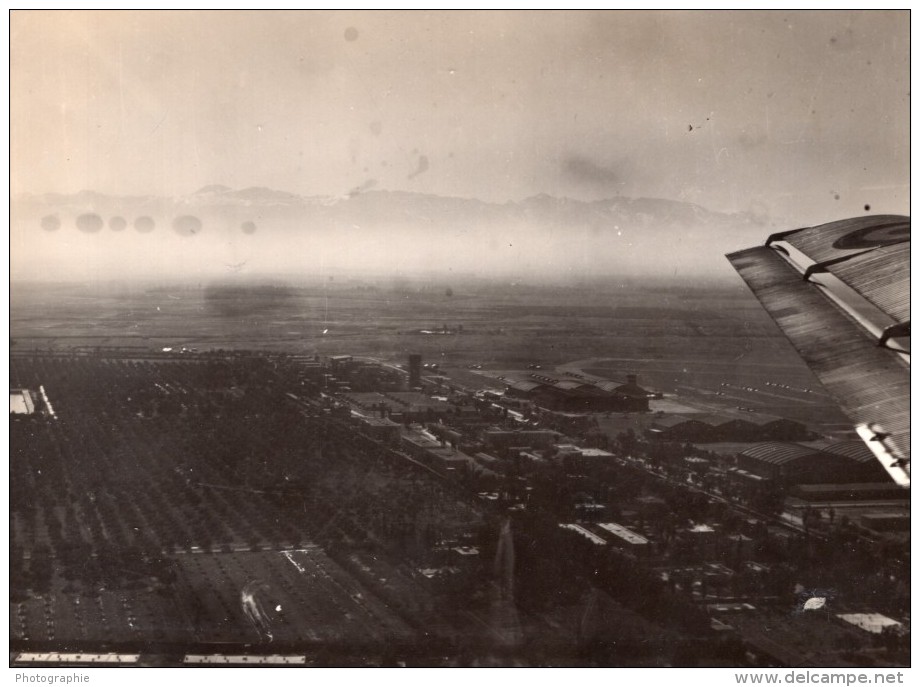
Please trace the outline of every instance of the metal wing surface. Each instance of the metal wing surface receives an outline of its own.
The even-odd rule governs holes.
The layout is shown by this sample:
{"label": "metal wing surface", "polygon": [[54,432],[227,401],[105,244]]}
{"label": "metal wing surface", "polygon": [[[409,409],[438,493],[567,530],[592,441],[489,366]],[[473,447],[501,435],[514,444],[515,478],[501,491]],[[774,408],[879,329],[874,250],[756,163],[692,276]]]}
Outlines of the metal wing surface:
{"label": "metal wing surface", "polygon": [[852,419],[855,429],[896,482],[908,488],[910,483],[910,294],[910,219],[902,216],[882,215],[848,219],[771,235],[765,245],[729,254],[729,261],[845,413]]}

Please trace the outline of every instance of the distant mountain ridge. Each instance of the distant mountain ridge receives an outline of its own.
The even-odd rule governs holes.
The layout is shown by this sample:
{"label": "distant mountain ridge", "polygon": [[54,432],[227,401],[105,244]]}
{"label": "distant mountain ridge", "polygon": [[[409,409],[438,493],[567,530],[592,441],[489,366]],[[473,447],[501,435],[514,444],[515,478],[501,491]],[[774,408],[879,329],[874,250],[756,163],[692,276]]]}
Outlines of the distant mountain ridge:
{"label": "distant mountain ridge", "polygon": [[87,191],[71,194],[25,194],[11,198],[11,234],[17,247],[15,266],[20,273],[92,271],[162,273],[236,269],[266,273],[337,267],[359,270],[463,270],[483,274],[518,273],[560,278],[605,274],[735,278],[723,256],[760,240],[777,225],[750,213],[720,213],[692,203],[664,199],[620,197],[589,201],[543,194],[503,203],[402,191],[358,189],[345,196],[308,196],[262,187],[235,188],[210,184],[182,197],[116,196]]}
{"label": "distant mountain ridge", "polygon": [[732,223],[735,227],[762,227],[768,223],[767,218],[748,213],[721,213],[692,203],[656,198],[634,198],[620,197],[590,201],[540,194],[517,201],[494,203],[475,199],[401,191],[369,190],[344,196],[309,196],[262,187],[233,188],[222,185],[207,185],[190,194],[176,197],[138,196],[114,196],[87,190],[72,194],[21,194],[12,198],[11,211],[14,216],[42,210],[51,213],[146,214],[153,210],[187,213],[198,206],[204,211],[224,208],[245,214],[247,207],[252,215],[288,217],[293,213],[304,213],[304,220],[313,215],[328,219],[334,218],[372,220],[386,222],[413,219],[431,223],[443,222],[449,225],[470,220],[503,220],[548,222],[552,225],[573,223],[583,226],[621,230],[640,227]]}

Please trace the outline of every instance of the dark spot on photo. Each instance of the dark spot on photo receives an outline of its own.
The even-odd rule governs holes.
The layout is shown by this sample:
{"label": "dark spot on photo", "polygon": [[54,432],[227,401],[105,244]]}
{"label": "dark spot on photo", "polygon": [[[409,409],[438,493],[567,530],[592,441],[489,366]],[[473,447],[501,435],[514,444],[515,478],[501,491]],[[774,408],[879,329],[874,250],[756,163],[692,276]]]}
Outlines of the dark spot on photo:
{"label": "dark spot on photo", "polygon": [[271,312],[277,313],[278,310],[293,305],[292,299],[295,294],[294,290],[286,284],[274,282],[262,283],[223,283],[219,282],[207,285],[204,290],[204,300],[206,308],[213,314],[223,317],[259,316]]}
{"label": "dark spot on photo", "polygon": [[155,227],[155,222],[150,216],[141,216],[136,219],[134,223],[134,228],[141,233],[148,233],[153,231]]}
{"label": "dark spot on photo", "polygon": [[50,232],[59,230],[61,226],[61,222],[57,215],[46,215],[40,221],[40,225],[42,229]]}
{"label": "dark spot on photo", "polygon": [[190,215],[183,215],[174,219],[173,224],[173,229],[181,236],[192,236],[198,234],[202,228],[202,223],[197,217]]}
{"label": "dark spot on photo", "polygon": [[78,216],[76,220],[76,225],[79,230],[86,233],[95,233],[100,231],[103,227],[104,223],[101,217],[94,213],[86,213]]}
{"label": "dark spot on photo", "polygon": [[115,216],[109,219],[109,228],[113,231],[119,232],[125,230],[127,226],[127,222],[123,217],[119,216]]}
{"label": "dark spot on photo", "polygon": [[574,154],[566,157],[563,161],[563,169],[567,177],[571,178],[579,182],[601,185],[609,185],[617,182],[619,176],[615,170],[598,162],[578,154]]}
{"label": "dark spot on photo", "polygon": [[344,37],[346,41],[353,42],[357,40],[359,36],[358,30],[354,27],[348,27],[344,33]]}
{"label": "dark spot on photo", "polygon": [[870,204],[865,204],[864,206],[864,210],[868,212],[869,210],[870,212],[871,208]]}
{"label": "dark spot on photo", "polygon": [[349,192],[349,196],[354,196],[371,189],[377,185],[377,179],[368,179],[360,185],[354,188]]}
{"label": "dark spot on photo", "polygon": [[410,174],[406,177],[411,180],[429,170],[429,161],[427,155],[420,155],[417,168]]}
{"label": "dark spot on photo", "polygon": [[255,233],[257,229],[256,224],[252,221],[246,221],[241,224],[241,229],[244,234],[248,234],[250,235]]}

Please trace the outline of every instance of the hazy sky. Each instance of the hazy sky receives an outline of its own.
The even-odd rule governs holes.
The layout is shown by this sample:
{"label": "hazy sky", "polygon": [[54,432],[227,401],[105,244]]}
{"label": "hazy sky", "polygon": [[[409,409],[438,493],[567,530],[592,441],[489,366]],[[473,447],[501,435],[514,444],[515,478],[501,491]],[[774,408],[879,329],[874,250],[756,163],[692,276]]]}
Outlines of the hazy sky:
{"label": "hazy sky", "polygon": [[876,211],[909,212],[909,12],[222,12],[13,12],[11,16],[12,193],[91,189],[114,194],[188,194],[205,185],[265,186],[307,195],[342,194],[357,187],[425,192],[503,202],[542,193],[588,199],[626,195],[688,200],[718,211],[752,210],[807,222],[861,213],[866,202]]}

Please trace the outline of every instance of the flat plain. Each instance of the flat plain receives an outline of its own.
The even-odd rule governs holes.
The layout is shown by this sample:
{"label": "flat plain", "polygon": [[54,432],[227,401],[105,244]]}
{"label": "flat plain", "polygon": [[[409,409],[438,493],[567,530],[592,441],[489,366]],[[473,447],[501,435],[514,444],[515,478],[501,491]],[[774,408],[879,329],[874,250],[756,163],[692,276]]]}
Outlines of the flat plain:
{"label": "flat plain", "polygon": [[[143,647],[257,646],[261,652],[287,646],[371,653],[378,664],[380,647],[399,647],[433,664],[445,646],[481,656],[515,637],[547,647],[556,664],[581,661],[568,643],[588,618],[603,613],[603,625],[621,664],[656,665],[680,631],[647,620],[576,578],[549,608],[536,604],[509,615],[486,580],[493,565],[497,519],[473,498],[396,453],[357,437],[304,404],[301,362],[336,355],[366,356],[396,368],[415,352],[464,389],[501,388],[500,371],[533,368],[593,374],[618,381],[637,373],[645,386],[664,395],[659,403],[692,410],[773,413],[815,422],[830,431],[842,423],[835,407],[757,303],[744,290],[599,283],[567,288],[478,281],[385,283],[359,281],[293,284],[279,281],[212,285],[154,284],[143,286],[14,284],[11,312],[11,386],[45,389],[55,410],[55,421],[24,420],[11,423],[11,640],[19,647],[85,649],[128,642]],[[482,555],[475,569],[458,570],[450,560],[451,546],[479,545]],[[600,419],[610,436],[652,415]],[[528,562],[535,579],[557,564],[538,555]],[[435,568],[457,576],[447,587],[424,572]]]}

